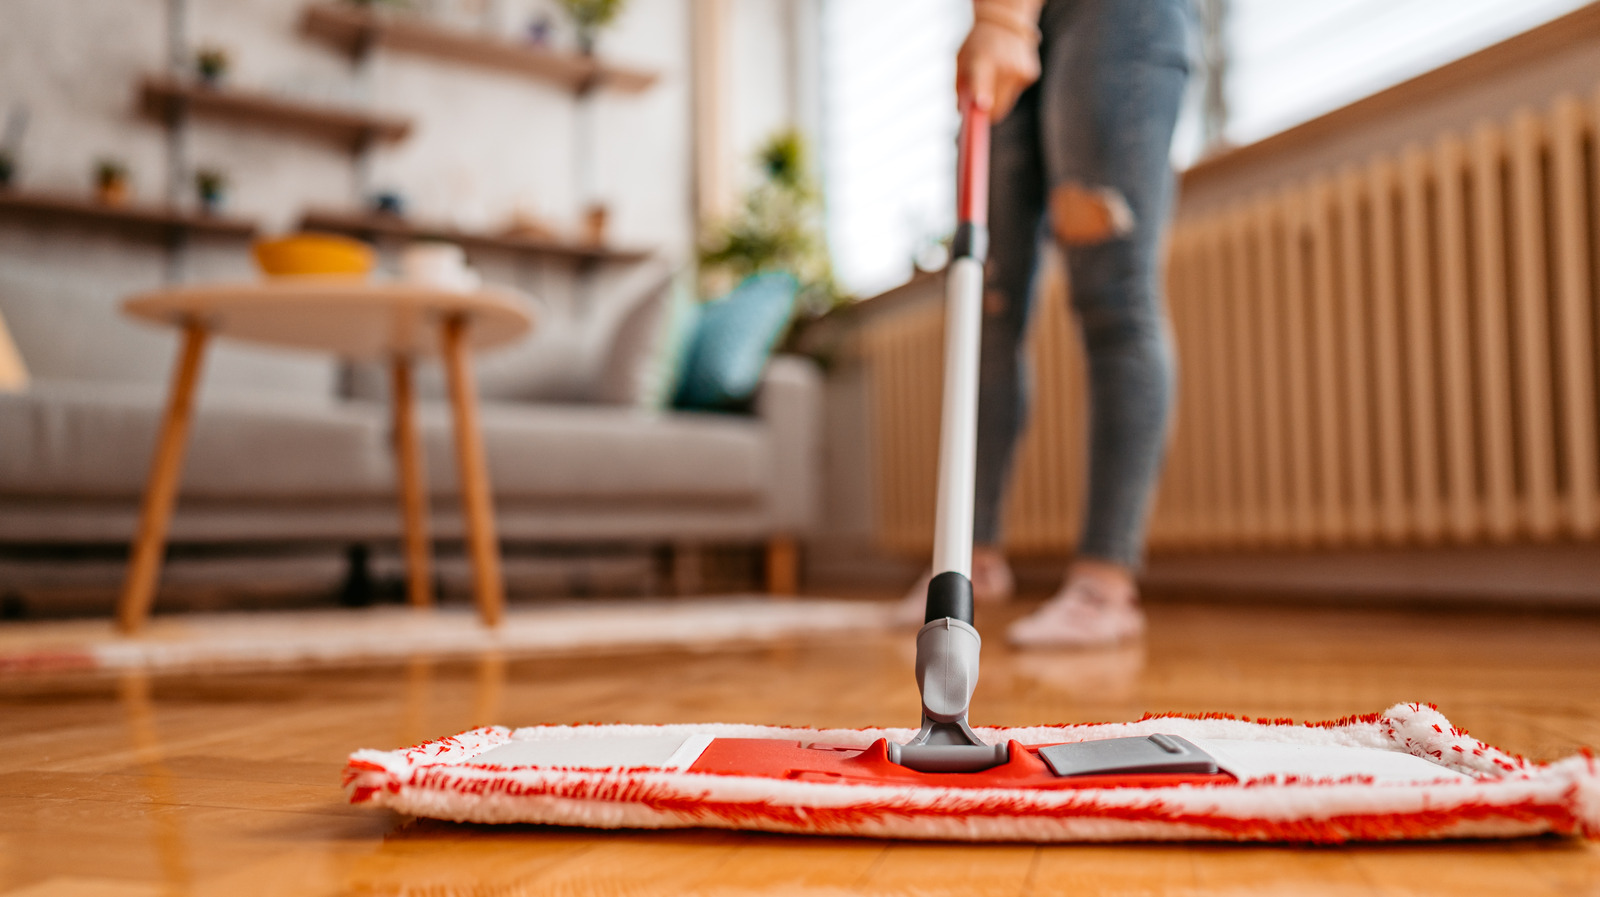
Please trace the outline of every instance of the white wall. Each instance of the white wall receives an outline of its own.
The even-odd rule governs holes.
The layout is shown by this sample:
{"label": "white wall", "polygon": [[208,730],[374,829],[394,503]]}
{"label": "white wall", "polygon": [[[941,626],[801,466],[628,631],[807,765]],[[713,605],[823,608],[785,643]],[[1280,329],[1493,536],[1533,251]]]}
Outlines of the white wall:
{"label": "white wall", "polygon": [[[608,202],[615,242],[653,247],[681,262],[693,251],[690,0],[632,0],[615,26],[600,37],[601,54],[660,73],[658,84],[640,95],[601,92],[590,100],[594,142],[586,159],[579,159],[581,111],[571,95],[553,86],[502,73],[381,49],[365,75],[334,50],[298,33],[303,0],[190,0],[189,43],[222,45],[231,53],[234,84],[328,102],[365,103],[416,119],[409,140],[374,152],[370,183],[403,191],[415,216],[476,228],[496,228],[521,209],[574,232],[589,199]],[[104,0],[92,3],[51,0],[7,0],[0,36],[0,112],[25,103],[32,117],[20,158],[21,187],[88,195],[94,159],[115,154],[132,168],[135,198],[153,203],[164,197],[166,169],[163,130],[136,113],[136,84],[142,73],[163,71],[166,61],[166,0]],[[120,365],[155,383],[166,378],[170,338],[126,323],[114,311],[121,296],[163,282],[161,245],[94,229],[0,220],[0,305],[31,368],[42,377],[101,377]],[[290,228],[306,206],[353,207],[360,191],[350,155],[316,141],[223,122],[197,120],[187,149],[191,164],[222,169],[231,177],[230,212],[261,220],[269,231]],[[739,0],[734,6],[730,71],[734,157],[743,162],[757,143],[789,117],[787,0]],[[608,294],[603,276],[583,295],[570,271],[506,254],[480,253],[476,260],[489,280],[516,284],[559,306],[627,299]],[[274,354],[232,349],[217,356],[209,374],[212,387],[276,384],[298,390],[327,391],[331,366],[302,360],[263,378],[259,361]],[[535,12],[555,10],[551,0],[425,0],[419,5],[452,15],[458,23],[494,21],[507,33],[521,29]],[[245,242],[205,239],[185,253],[184,279],[251,277]],[[83,345],[110,346],[99,361],[82,356]],[[571,43],[571,33],[558,12],[550,12],[559,24],[556,40]]]}

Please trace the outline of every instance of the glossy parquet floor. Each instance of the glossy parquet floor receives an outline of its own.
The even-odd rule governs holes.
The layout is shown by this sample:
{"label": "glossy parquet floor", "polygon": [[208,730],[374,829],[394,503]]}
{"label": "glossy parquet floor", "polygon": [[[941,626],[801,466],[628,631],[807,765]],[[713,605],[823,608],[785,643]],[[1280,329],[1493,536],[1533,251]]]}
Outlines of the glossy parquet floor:
{"label": "glossy parquet floor", "polygon": [[[28,677],[0,680],[0,895],[564,895],[991,895],[1351,895],[1600,894],[1600,850],[1584,842],[1561,840],[1304,849],[1272,846],[1068,846],[915,844],[715,832],[613,833],[529,827],[470,827],[422,821],[347,805],[337,783],[344,756],[354,747],[397,747],[481,723],[730,721],[846,727],[916,722],[909,634],[865,633],[825,643],[779,644],[718,652],[466,660],[288,672]],[[992,638],[973,712],[979,724],[1133,719],[1147,710],[1221,710],[1250,715],[1328,718],[1383,708],[1398,700],[1428,700],[1480,738],[1538,758],[1552,758],[1600,741],[1600,615],[1294,608],[1292,603],[1222,606],[1166,601],[1151,606],[1151,633],[1144,648],[1085,654],[1011,653]],[[981,612],[980,626],[995,633],[1012,610]]]}

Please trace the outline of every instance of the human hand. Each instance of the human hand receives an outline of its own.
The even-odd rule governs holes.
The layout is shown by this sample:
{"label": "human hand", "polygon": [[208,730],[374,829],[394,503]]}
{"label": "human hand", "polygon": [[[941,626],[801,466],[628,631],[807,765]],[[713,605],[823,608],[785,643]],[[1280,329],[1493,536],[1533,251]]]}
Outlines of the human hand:
{"label": "human hand", "polygon": [[1040,76],[1040,65],[1038,55],[1039,33],[1033,23],[1037,15],[1037,4],[1027,0],[974,0],[974,23],[958,53],[956,87],[958,97],[990,112],[993,121],[999,121],[1009,112],[1022,92]]}

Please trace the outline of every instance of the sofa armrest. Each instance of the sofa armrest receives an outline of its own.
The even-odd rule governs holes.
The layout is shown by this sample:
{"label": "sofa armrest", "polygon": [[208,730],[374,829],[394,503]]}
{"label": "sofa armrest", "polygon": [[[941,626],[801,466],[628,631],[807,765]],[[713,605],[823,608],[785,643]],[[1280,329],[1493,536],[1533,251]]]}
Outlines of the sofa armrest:
{"label": "sofa armrest", "polygon": [[756,412],[768,430],[772,455],[769,507],[774,533],[800,536],[808,534],[819,520],[822,479],[822,421],[823,384],[821,371],[813,360],[798,355],[779,355],[771,360],[764,375],[755,405]]}

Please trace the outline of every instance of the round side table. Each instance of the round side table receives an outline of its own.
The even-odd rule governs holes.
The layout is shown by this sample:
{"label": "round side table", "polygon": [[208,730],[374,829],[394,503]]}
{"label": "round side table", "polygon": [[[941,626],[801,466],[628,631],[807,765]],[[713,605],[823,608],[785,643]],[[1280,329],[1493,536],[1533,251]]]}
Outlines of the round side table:
{"label": "round side table", "polygon": [[181,328],[183,337],[147,482],[129,565],[118,606],[118,623],[123,632],[138,632],[148,616],[156,590],[206,346],[212,336],[331,353],[350,360],[388,361],[393,381],[394,436],[404,528],[409,602],[414,606],[431,605],[428,504],[415,414],[412,369],[414,360],[438,355],[446,368],[467,539],[478,611],[486,625],[497,625],[503,613],[504,595],[490,489],[479,424],[470,352],[508,344],[527,333],[533,322],[525,303],[509,292],[487,289],[464,293],[402,283],[371,283],[357,279],[295,277],[248,283],[185,286],[135,295],[122,306],[133,317]]}

